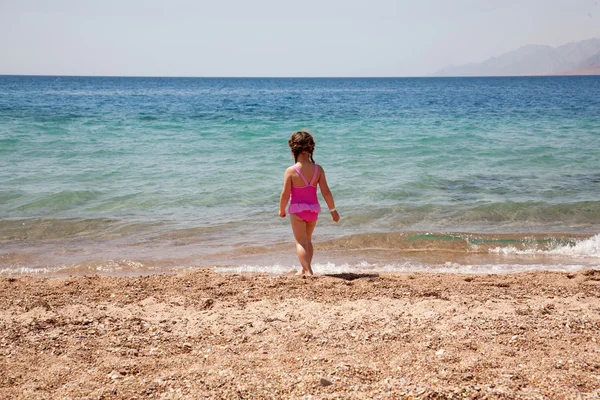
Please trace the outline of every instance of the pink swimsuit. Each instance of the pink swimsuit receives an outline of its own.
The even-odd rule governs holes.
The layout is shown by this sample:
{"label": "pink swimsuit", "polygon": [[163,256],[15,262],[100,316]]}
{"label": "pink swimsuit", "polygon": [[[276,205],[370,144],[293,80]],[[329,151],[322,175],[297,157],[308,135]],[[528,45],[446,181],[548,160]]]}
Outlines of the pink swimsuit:
{"label": "pink swimsuit", "polygon": [[291,190],[291,196],[290,205],[288,210],[290,214],[295,214],[306,222],[315,222],[318,218],[318,214],[321,210],[317,195],[317,188],[315,184],[315,181],[318,175],[318,165],[315,163],[315,169],[312,180],[309,183],[298,167],[293,166],[294,170],[297,172],[304,182],[306,186],[298,187],[292,185]]}

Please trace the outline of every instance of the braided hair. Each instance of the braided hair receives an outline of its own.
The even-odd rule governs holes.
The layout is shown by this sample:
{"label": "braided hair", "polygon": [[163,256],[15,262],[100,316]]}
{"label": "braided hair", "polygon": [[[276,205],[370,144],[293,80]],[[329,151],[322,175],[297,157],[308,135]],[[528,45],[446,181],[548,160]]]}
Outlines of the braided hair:
{"label": "braided hair", "polygon": [[288,144],[294,156],[295,161],[297,162],[298,157],[301,153],[305,152],[309,153],[309,157],[310,161],[314,163],[313,156],[315,145],[314,139],[311,134],[305,131],[297,131],[292,134],[288,140]]}

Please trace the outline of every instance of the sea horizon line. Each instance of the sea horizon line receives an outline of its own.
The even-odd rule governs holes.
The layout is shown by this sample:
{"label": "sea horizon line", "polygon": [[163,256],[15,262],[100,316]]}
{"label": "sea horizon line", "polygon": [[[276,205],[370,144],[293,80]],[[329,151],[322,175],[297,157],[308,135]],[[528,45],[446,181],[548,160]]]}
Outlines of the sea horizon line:
{"label": "sea horizon line", "polygon": [[145,79],[149,78],[168,79],[308,79],[306,80],[315,79],[431,79],[464,78],[525,78],[568,77],[583,77],[600,76],[597,74],[580,74],[582,75],[562,74],[518,75],[485,75],[459,76],[447,75],[449,76],[427,75],[403,76],[171,76],[149,75],[84,75],[50,74],[6,74],[0,73],[0,77],[38,77],[61,78],[136,78]]}

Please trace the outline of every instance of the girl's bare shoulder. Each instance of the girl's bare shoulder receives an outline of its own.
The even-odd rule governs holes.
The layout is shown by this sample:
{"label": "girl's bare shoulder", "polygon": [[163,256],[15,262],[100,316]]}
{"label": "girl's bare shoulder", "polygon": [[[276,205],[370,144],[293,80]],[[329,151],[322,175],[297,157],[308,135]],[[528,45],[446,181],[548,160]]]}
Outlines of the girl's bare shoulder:
{"label": "girl's bare shoulder", "polygon": [[295,172],[295,171],[292,165],[285,170],[284,176],[288,177],[293,175]]}

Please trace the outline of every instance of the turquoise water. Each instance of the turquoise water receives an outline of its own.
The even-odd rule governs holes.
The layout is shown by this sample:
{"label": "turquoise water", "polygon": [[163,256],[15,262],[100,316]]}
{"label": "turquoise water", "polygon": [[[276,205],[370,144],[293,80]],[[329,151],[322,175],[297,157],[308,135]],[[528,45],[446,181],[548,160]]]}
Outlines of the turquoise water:
{"label": "turquoise water", "polygon": [[[593,239],[600,229],[600,77],[338,79],[122,78],[0,76],[0,237],[3,271],[50,268],[80,271],[99,270],[119,260],[152,272],[169,267],[215,264],[240,267],[280,265],[283,270],[294,263],[293,254],[279,245],[292,240],[288,222],[276,216],[284,169],[293,163],[286,140],[295,129],[309,129],[317,140],[315,160],[325,168],[342,220],[336,225],[321,216],[315,239],[324,242],[355,235],[381,234],[382,244],[397,232],[467,232],[475,234],[510,234],[519,239],[528,235],[560,236],[582,234]],[[394,258],[345,255],[326,253],[336,265],[401,265]],[[541,265],[580,265],[572,262],[542,260]],[[592,248],[586,265],[594,265],[600,253]]]}

